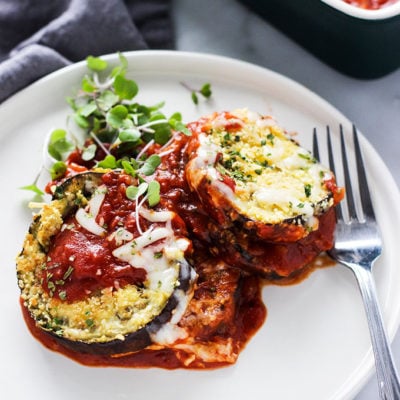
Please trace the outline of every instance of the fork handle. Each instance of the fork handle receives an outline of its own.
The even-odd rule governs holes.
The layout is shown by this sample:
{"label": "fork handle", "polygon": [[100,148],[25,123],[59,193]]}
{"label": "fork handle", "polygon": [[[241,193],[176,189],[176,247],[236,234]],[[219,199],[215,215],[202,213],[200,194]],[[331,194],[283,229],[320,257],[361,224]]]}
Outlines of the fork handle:
{"label": "fork handle", "polygon": [[386,331],[382,321],[382,317],[377,299],[376,288],[371,270],[371,265],[359,266],[361,265],[350,264],[349,266],[353,271],[357,279],[362,296],[368,322],[373,350],[375,358],[376,373],[379,388],[380,398],[386,400],[400,400],[400,386],[398,374],[394,363],[392,353],[389,344]]}

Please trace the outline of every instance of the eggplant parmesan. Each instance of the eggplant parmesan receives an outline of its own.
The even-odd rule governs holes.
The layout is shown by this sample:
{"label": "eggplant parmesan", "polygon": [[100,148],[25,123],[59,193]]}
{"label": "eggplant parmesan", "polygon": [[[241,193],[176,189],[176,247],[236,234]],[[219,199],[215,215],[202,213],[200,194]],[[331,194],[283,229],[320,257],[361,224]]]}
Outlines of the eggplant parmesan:
{"label": "eggplant parmesan", "polygon": [[193,136],[187,149],[188,162],[185,170],[187,181],[192,191],[196,193],[203,206],[215,222],[210,227],[211,242],[218,244],[214,248],[214,253],[224,256],[229,262],[269,276],[287,276],[303,267],[322,251],[329,249],[332,245],[334,224],[333,207],[340,200],[343,193],[337,188],[333,173],[316,161],[309,152],[300,146],[279,127],[271,117],[266,117],[244,109],[231,112],[215,113],[190,125]]}
{"label": "eggplant parmesan", "polygon": [[[260,286],[257,278],[243,276],[239,270],[212,256],[199,244],[194,246],[175,202],[171,200],[181,181],[172,177],[173,166],[166,160],[162,167],[170,174],[156,176],[161,185],[161,197],[158,206],[151,208],[127,198],[127,189],[137,183],[135,178],[122,172],[108,171],[87,171],[67,178],[53,188],[53,200],[35,215],[17,262],[17,273],[25,319],[33,334],[50,348],[61,352],[87,365],[159,366],[165,368],[198,368],[215,367],[234,363],[247,340],[265,319],[265,308],[260,298]],[[251,316],[257,315],[256,324],[237,323]]]}
{"label": "eggplant parmesan", "polygon": [[[113,147],[107,142],[100,150],[124,151],[118,164],[114,159],[112,168],[84,160],[82,149],[77,149],[68,156],[65,174],[49,185],[53,198],[34,218],[17,261],[17,272],[24,314],[32,333],[50,348],[61,352],[87,365],[178,368],[211,368],[234,363],[247,342],[265,320],[266,310],[261,297],[262,283],[265,278],[276,281],[299,274],[321,251],[331,248],[335,223],[334,206],[344,194],[336,186],[334,175],[314,159],[269,118],[244,110],[211,114],[187,125],[191,135],[177,133],[165,144],[143,143],[137,152],[131,142]],[[157,201],[151,201],[150,185],[158,189]],[[151,172],[143,176],[144,167]],[[101,160],[106,154],[97,154]]]}
{"label": "eggplant parmesan", "polygon": [[[168,335],[176,339],[182,334],[176,325],[191,298],[196,274],[184,256],[191,250],[191,242],[186,236],[183,224],[177,215],[167,210],[151,210],[126,198],[126,189],[135,182],[129,175],[114,172],[104,173],[87,172],[69,178],[55,190],[55,198],[36,215],[25,240],[22,252],[17,261],[18,280],[24,304],[39,327],[57,338],[66,346],[79,351],[100,354],[116,354],[139,350],[160,339],[160,328],[164,328],[162,340],[172,340]],[[165,330],[166,322],[170,324],[170,330]]]}

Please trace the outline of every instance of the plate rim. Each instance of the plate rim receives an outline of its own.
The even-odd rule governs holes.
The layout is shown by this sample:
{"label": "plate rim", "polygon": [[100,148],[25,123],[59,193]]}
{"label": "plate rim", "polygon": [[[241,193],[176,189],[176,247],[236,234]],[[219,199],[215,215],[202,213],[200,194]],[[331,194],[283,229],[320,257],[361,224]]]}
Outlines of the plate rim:
{"label": "plate rim", "polygon": [[[292,79],[270,69],[245,61],[219,55],[204,53],[169,50],[144,50],[142,51],[134,51],[122,52],[128,59],[140,57],[149,58],[169,57],[176,59],[180,58],[193,60],[194,59],[215,63],[234,64],[245,69],[249,68],[267,75],[272,79],[277,80],[293,87],[303,92],[311,99],[327,110],[328,113],[347,124],[351,124],[347,117],[330,103],[326,100],[302,84]],[[15,94],[0,104],[0,115],[5,112],[11,107],[11,109],[32,92],[39,89],[42,85],[46,85],[53,80],[57,80],[65,74],[80,70],[85,64],[85,59],[79,62],[69,65],[51,73],[41,78]],[[344,384],[338,390],[338,395],[344,399],[355,395],[372,375],[373,361],[372,353],[360,367],[358,381],[349,388],[346,389]],[[378,163],[380,168],[382,168],[390,184],[397,188],[394,178],[382,159],[367,139],[361,134],[363,144],[366,148],[367,152],[374,155],[374,161]],[[393,327],[389,335],[392,341],[400,324],[400,307],[398,306],[397,314],[392,325]],[[117,53],[113,53],[100,56],[108,61],[117,60]],[[397,190],[390,194],[400,200],[400,192]],[[335,393],[334,398],[338,398]]]}

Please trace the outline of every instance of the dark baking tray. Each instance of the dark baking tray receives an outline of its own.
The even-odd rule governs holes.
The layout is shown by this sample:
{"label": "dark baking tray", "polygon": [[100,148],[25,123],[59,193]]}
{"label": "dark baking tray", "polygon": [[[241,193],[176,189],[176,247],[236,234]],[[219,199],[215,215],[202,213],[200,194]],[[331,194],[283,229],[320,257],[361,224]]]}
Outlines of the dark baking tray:
{"label": "dark baking tray", "polygon": [[[368,18],[357,17],[325,3],[320,0],[241,0],[244,4],[267,20],[322,60],[342,73],[358,78],[369,79],[381,77],[397,69],[400,65],[400,13],[391,13],[389,7],[384,12],[387,17],[382,18],[382,9],[378,12],[361,10]],[[355,10],[355,14],[360,14],[359,10]],[[346,4],[344,8],[349,7],[355,8]]]}

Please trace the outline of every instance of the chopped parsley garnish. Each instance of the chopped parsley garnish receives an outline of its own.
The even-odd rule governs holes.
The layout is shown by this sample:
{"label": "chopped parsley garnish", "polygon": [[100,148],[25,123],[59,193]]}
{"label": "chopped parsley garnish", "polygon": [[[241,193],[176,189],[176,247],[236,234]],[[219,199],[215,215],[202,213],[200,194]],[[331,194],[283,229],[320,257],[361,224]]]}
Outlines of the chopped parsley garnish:
{"label": "chopped parsley garnish", "polygon": [[63,300],[63,301],[67,299],[67,295],[65,291],[60,291],[58,294],[60,299]]}
{"label": "chopped parsley garnish", "polygon": [[267,138],[271,144],[272,145],[274,144],[274,140],[275,136],[271,133],[270,132],[267,136]]}
{"label": "chopped parsley garnish", "polygon": [[71,275],[74,270],[75,269],[71,266],[70,265],[65,273],[64,272],[63,279],[64,281],[68,279]]}
{"label": "chopped parsley garnish", "polygon": [[94,323],[93,319],[86,319],[85,324],[86,322],[87,327],[89,327],[89,328],[93,326],[94,324]]}
{"label": "chopped parsley garnish", "polygon": [[315,163],[317,162],[315,158],[310,154],[304,153],[298,153],[298,155],[299,157],[311,162]]}
{"label": "chopped parsley garnish", "polygon": [[304,187],[304,189],[306,197],[310,197],[311,195],[312,185],[310,184],[305,184]]}
{"label": "chopped parsley garnish", "polygon": [[245,175],[242,171],[238,170],[231,172],[231,177],[235,179],[243,182],[247,182],[249,179],[249,177]]}

